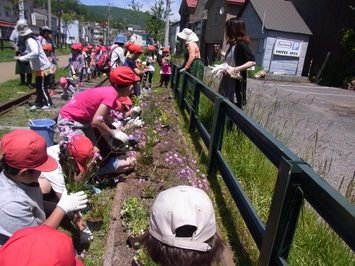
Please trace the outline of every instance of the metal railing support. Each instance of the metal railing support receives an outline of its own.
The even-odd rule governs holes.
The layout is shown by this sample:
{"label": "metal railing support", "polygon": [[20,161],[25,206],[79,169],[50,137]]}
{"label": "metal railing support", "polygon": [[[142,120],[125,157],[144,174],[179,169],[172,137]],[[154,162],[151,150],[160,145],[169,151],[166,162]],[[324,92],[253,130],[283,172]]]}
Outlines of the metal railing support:
{"label": "metal railing support", "polygon": [[213,161],[215,157],[215,153],[216,151],[221,149],[222,142],[224,130],[225,119],[225,115],[223,111],[222,110],[225,99],[224,97],[220,97],[215,103],[215,107],[214,111],[212,127],[211,134],[211,140],[209,144],[208,161],[208,166],[209,170],[213,165]]}
{"label": "metal railing support", "polygon": [[303,175],[296,162],[287,160],[282,158],[280,165],[270,210],[259,258],[258,266],[274,265],[278,265],[280,261],[279,258],[283,258],[286,262],[289,253],[296,228],[299,215],[303,202],[303,194],[301,187],[303,180]]}

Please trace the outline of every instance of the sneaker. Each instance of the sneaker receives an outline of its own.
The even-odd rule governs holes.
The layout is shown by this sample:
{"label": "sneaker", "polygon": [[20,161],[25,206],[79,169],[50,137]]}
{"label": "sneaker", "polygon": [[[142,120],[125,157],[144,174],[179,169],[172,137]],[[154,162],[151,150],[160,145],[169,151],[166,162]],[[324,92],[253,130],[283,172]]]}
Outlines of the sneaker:
{"label": "sneaker", "polygon": [[83,243],[81,244],[87,243],[93,240],[93,238],[94,238],[92,233],[89,228],[90,227],[85,227],[84,229],[80,231],[80,243]]}
{"label": "sneaker", "polygon": [[42,107],[34,105],[32,105],[29,109],[30,111],[34,111],[38,109],[41,109]]}
{"label": "sneaker", "polygon": [[53,105],[46,105],[41,108],[43,110],[49,110],[54,108]]}

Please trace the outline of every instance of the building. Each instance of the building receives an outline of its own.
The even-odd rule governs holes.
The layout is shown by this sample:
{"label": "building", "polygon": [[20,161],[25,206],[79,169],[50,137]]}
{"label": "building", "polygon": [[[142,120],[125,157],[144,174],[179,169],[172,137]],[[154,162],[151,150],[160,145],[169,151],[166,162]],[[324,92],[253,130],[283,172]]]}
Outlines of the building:
{"label": "building", "polygon": [[61,36],[62,38],[61,43],[69,44],[70,45],[76,43],[78,43],[80,40],[81,32],[80,28],[80,24],[79,20],[69,21],[63,21],[62,19],[61,28]]}
{"label": "building", "polygon": [[[303,71],[303,75],[315,76],[319,71],[328,53],[331,52],[329,60],[330,64],[335,63],[340,66],[343,66],[346,61],[352,61],[354,70],[355,59],[349,59],[347,53],[341,45],[342,32],[346,29],[355,29],[355,11],[350,6],[355,6],[353,0],[336,1],[330,0],[288,0],[293,3],[300,15],[313,33],[309,41],[309,44],[305,60],[305,66]],[[349,70],[349,64],[347,68]]]}
{"label": "building", "polygon": [[255,56],[257,65],[262,67],[270,72],[281,74],[300,76],[302,73],[306,53],[310,37],[312,33],[291,2],[287,1],[271,0],[247,0],[239,14],[240,19],[245,20],[247,32],[251,39],[250,48]]}
{"label": "building", "polygon": [[176,53],[179,46],[179,42],[177,37],[177,33],[180,32],[180,21],[179,21],[172,23],[170,26],[170,45],[171,43],[170,50],[172,54]]}
{"label": "building", "polygon": [[214,52],[214,45],[217,44],[222,46],[225,51],[227,47],[224,36],[224,27],[226,20],[232,17],[236,17],[241,10],[246,0],[208,0],[205,6],[207,13],[206,23],[204,35],[205,37],[204,43],[200,43],[203,48],[203,56],[206,64],[211,64],[216,60],[216,55]]}
{"label": "building", "polygon": [[[10,36],[19,17],[19,15],[18,6],[10,1],[0,1],[0,38],[3,38],[8,39]],[[24,2],[24,15],[30,26],[32,25],[31,16],[32,11],[33,7],[33,0],[27,0],[25,1]],[[35,29],[31,29],[35,31],[37,30]]]}

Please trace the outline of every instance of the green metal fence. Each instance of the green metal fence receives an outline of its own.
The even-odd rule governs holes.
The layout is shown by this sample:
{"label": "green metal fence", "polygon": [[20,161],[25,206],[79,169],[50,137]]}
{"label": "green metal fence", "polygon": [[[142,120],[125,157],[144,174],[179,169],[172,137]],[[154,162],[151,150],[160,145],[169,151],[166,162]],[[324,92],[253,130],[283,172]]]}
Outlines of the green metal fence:
{"label": "green metal fence", "polygon": [[[288,265],[287,261],[303,200],[307,200],[315,210],[345,242],[354,252],[355,248],[355,207],[345,198],[320,177],[309,165],[297,156],[227,99],[208,87],[188,72],[179,73],[177,65],[173,64],[171,86],[178,100],[180,108],[187,111],[190,115],[190,126],[195,127],[209,150],[208,155],[208,168],[214,167],[219,171],[231,194],[260,252],[259,265]],[[224,126],[226,118],[230,120],[259,148],[278,170],[278,174],[267,223],[264,225],[223,156],[221,150],[223,139]],[[205,95],[214,105],[214,113],[211,133],[210,134],[198,117],[198,113],[201,94]],[[185,100],[189,93],[189,101]]]}

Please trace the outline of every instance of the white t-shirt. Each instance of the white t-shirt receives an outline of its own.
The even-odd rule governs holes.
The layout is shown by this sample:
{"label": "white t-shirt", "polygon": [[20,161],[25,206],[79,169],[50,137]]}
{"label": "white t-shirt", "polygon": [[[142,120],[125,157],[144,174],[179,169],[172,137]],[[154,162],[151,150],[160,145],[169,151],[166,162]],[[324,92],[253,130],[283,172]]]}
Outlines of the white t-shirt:
{"label": "white t-shirt", "polygon": [[60,193],[64,193],[62,192],[66,189],[64,177],[62,169],[59,163],[60,144],[54,145],[47,148],[47,154],[53,157],[58,163],[58,167],[54,171],[48,172],[43,172],[41,173],[41,177],[46,179],[50,182],[51,186],[55,192]]}

